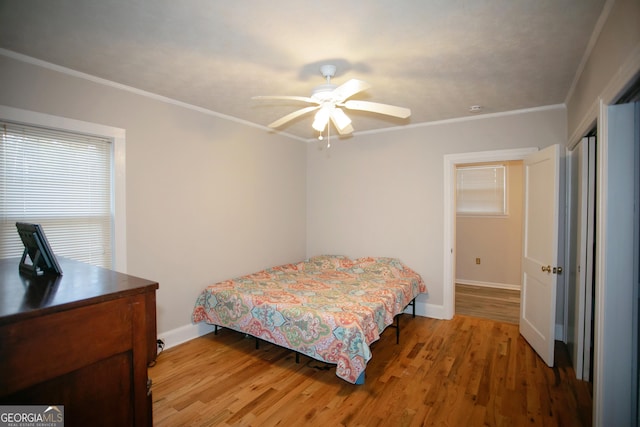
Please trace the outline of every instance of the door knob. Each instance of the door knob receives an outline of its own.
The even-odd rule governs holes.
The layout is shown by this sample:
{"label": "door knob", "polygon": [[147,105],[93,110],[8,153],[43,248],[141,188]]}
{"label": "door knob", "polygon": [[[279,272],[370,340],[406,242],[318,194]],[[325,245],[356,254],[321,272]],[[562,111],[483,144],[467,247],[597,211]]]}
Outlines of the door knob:
{"label": "door knob", "polygon": [[550,273],[551,271],[551,266],[547,265],[549,266],[542,266],[541,268],[543,273],[544,272]]}

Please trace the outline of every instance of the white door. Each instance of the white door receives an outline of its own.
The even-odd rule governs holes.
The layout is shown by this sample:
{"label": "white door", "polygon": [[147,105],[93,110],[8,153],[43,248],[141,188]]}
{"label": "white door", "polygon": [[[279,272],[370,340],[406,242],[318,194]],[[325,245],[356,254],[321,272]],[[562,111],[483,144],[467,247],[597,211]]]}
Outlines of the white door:
{"label": "white door", "polygon": [[559,267],[558,239],[560,228],[560,193],[562,173],[561,167],[560,146],[554,145],[528,156],[524,161],[524,176],[523,261],[523,276],[521,298],[520,332],[532,347],[549,366],[554,365],[554,354],[556,302],[558,275],[562,271]]}

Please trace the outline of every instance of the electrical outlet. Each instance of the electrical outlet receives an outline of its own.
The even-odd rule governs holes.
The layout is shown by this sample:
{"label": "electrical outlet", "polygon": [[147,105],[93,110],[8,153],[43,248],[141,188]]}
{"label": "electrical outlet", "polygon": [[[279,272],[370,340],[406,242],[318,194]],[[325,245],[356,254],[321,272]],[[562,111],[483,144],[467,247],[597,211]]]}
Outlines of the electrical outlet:
{"label": "electrical outlet", "polygon": [[477,265],[481,264],[481,260],[480,258],[476,258],[475,260],[476,264],[479,264]]}

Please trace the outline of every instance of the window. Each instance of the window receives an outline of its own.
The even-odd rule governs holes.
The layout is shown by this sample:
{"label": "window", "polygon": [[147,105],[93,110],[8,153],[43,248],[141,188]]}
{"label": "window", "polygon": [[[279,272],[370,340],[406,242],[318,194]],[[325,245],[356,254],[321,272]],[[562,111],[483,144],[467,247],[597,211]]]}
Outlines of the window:
{"label": "window", "polygon": [[457,213],[463,215],[493,215],[495,216],[507,214],[506,188],[507,184],[506,179],[507,175],[506,170],[506,165],[486,165],[460,166],[456,168],[457,180],[456,179],[457,190],[456,201],[457,209]]}
{"label": "window", "polygon": [[[114,251],[124,247],[124,218],[116,218],[113,213],[124,212],[123,200],[125,196],[114,191],[123,186],[124,161],[123,157],[124,131],[117,129],[0,106],[0,117],[15,117],[32,119],[33,126],[11,121],[0,121],[0,216],[0,258],[14,257],[22,255],[23,247],[15,227],[17,221],[41,223],[56,255],[70,258],[109,268],[119,267],[119,271],[126,271],[125,252],[119,254],[121,260],[118,264]],[[43,123],[52,127],[39,127]],[[122,158],[118,161],[118,152]]]}

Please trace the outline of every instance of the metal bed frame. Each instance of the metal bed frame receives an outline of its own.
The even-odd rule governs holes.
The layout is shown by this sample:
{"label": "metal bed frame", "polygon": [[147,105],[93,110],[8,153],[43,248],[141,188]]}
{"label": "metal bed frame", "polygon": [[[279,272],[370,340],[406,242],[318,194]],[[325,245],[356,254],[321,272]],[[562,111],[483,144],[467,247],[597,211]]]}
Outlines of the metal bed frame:
{"label": "metal bed frame", "polygon": [[[295,353],[295,359],[297,364],[299,364],[300,360],[301,353],[295,350],[287,348],[271,342],[262,339],[254,336],[253,337],[255,340],[255,349],[258,350],[260,341],[268,342],[268,343],[284,348],[291,351]],[[400,323],[399,319],[400,315],[404,313],[404,309],[403,311],[394,317],[395,321],[394,324],[387,326],[396,329],[396,344],[399,344],[400,340]],[[405,309],[410,306],[412,307],[412,318],[415,318],[416,314],[415,299],[417,298],[413,298],[407,305]],[[365,372],[362,373],[355,384],[364,384],[364,378]],[[217,335],[219,328],[225,328],[222,326],[214,325],[214,335]],[[247,338],[252,335],[244,333]],[[232,328],[227,328],[232,330]]]}

